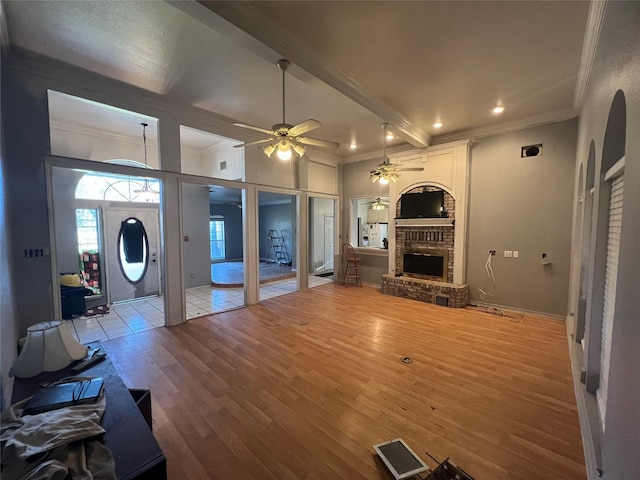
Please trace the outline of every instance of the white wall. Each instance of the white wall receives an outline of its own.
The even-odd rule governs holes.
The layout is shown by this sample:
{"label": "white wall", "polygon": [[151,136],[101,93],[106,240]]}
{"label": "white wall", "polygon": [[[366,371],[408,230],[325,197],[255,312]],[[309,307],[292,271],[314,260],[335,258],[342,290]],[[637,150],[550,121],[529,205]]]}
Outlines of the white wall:
{"label": "white wall", "polygon": [[[102,161],[117,159],[123,159],[134,160],[144,164],[144,147],[141,129],[138,137],[134,131],[131,136],[116,135],[84,128],[80,130],[74,130],[68,125],[53,124],[50,132],[51,138],[51,154],[56,155],[87,160]],[[159,169],[158,151],[156,143],[149,140],[147,135],[147,164],[154,169]]]}
{"label": "white wall", "polygon": [[[202,154],[202,175],[220,179],[235,180],[244,180],[244,148],[233,148],[233,143],[222,145],[218,145],[205,150]],[[222,171],[221,166],[222,162],[226,162],[226,168]]]}
{"label": "white wall", "polygon": [[180,149],[181,159],[181,173],[196,175],[200,176],[205,174],[203,170],[203,165],[202,154],[196,150],[190,149],[185,147],[181,145]]}

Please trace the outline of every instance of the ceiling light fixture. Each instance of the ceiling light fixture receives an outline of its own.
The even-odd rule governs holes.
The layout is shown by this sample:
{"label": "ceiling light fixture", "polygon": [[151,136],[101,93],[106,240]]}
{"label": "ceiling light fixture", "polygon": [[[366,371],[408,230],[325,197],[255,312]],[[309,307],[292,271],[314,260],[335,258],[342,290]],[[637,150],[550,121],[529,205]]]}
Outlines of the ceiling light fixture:
{"label": "ceiling light fixture", "polygon": [[432,127],[436,128],[440,128],[442,127],[442,123],[438,121],[432,125],[434,126]]}
{"label": "ceiling light fixture", "polygon": [[285,101],[286,97],[285,82],[285,72],[291,63],[285,59],[281,59],[276,63],[282,74],[282,123],[275,124],[269,129],[267,129],[243,123],[232,123],[236,126],[260,132],[269,136],[268,138],[244,143],[238,145],[234,145],[234,148],[240,148],[252,145],[268,144],[262,148],[265,154],[269,157],[276,151],[278,158],[286,161],[292,158],[293,152],[300,157],[304,156],[306,151],[305,145],[311,145],[326,148],[338,148],[340,143],[309,137],[304,134],[323,125],[315,119],[309,119],[295,126],[287,124],[285,118]]}
{"label": "ceiling light fixture", "polygon": [[505,109],[503,106],[499,105],[498,105],[494,107],[492,111],[495,114],[499,114],[503,113]]}
{"label": "ceiling light fixture", "polygon": [[350,143],[350,149],[354,150],[355,149],[357,148],[357,144],[356,143],[352,143],[351,145]]}
{"label": "ceiling light fixture", "polygon": [[392,133],[388,132],[387,131],[385,139],[386,138],[387,140],[391,140],[395,137],[394,136]]}
{"label": "ceiling light fixture", "polygon": [[[149,202],[153,200],[160,193],[153,189],[150,183],[148,178],[145,178],[142,188],[136,189],[133,192],[142,200]],[[149,124],[142,122],[141,124],[143,128],[144,159],[145,168],[149,168],[147,161],[146,128]]]}
{"label": "ceiling light fixture", "polygon": [[381,197],[378,197],[371,205],[370,209],[375,211],[379,211],[383,210],[387,208],[388,202],[383,201]]}
{"label": "ceiling light fixture", "polygon": [[391,164],[386,155],[387,123],[384,123],[380,126],[384,129],[383,140],[383,161],[379,164],[378,164],[374,170],[370,171],[370,178],[373,183],[377,182],[382,185],[387,185],[390,181],[397,182],[398,178],[397,171],[423,171],[424,167],[400,167],[399,165]]}

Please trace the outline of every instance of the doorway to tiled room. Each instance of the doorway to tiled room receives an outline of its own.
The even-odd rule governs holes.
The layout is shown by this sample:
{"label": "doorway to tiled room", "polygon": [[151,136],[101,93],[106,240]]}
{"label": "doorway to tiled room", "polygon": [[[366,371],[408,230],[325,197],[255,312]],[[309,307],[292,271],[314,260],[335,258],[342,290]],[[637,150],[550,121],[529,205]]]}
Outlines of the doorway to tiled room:
{"label": "doorway to tiled room", "polygon": [[264,300],[297,291],[297,264],[296,251],[297,213],[296,208],[298,197],[292,194],[272,191],[258,191],[259,243],[259,262],[258,269],[260,278],[259,299]]}

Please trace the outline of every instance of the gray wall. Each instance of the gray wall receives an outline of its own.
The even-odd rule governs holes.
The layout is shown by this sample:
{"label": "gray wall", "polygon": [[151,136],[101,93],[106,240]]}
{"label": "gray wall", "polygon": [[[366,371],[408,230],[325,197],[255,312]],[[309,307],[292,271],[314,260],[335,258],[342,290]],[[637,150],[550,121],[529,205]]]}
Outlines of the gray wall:
{"label": "gray wall", "polygon": [[210,215],[221,215],[224,217],[225,229],[225,260],[236,261],[243,260],[243,236],[242,209],[234,205],[210,204]]}
{"label": "gray wall", "polygon": [[182,196],[183,235],[190,238],[186,242],[183,238],[184,256],[184,276],[185,288],[207,285],[211,283],[209,220],[209,192],[207,186],[183,183]]}
{"label": "gray wall", "polygon": [[[9,371],[17,354],[17,335],[18,330],[17,319],[14,313],[13,286],[11,265],[6,261],[10,249],[8,244],[9,240],[7,233],[10,227],[6,213],[6,202],[5,191],[7,179],[5,175],[5,163],[0,161],[0,261],[0,359],[1,372],[0,395],[0,411],[10,404],[10,397],[13,383],[13,379],[9,375]],[[1,150],[4,151],[4,143]]]}
{"label": "gray wall", "polygon": [[[591,141],[595,143],[596,199],[598,198],[602,157],[609,112],[615,94],[620,89],[624,92],[626,104],[626,130],[624,194],[616,295],[611,350],[606,422],[606,431],[601,435],[597,431],[591,434],[599,437],[602,449],[602,478],[609,480],[637,478],[640,471],[640,456],[637,449],[640,443],[640,324],[638,313],[640,308],[640,185],[640,72],[640,2],[609,2],[605,8],[597,50],[580,116],[575,180],[578,186],[580,163],[586,169]],[[594,312],[587,322],[592,322],[593,335],[598,335],[602,312]],[[572,267],[577,276],[580,266],[580,252],[577,247],[573,253],[574,263]],[[583,385],[578,385],[579,405],[582,397],[594,396],[585,392]],[[597,257],[591,249],[591,263],[601,263],[602,259]],[[575,300],[579,282],[575,281],[571,295]],[[582,365],[574,364],[575,379]],[[589,292],[590,298],[598,293],[591,288]],[[597,478],[591,469],[589,478]]]}
{"label": "gray wall", "polygon": [[259,256],[262,261],[268,259],[269,248],[268,233],[270,229],[275,229],[279,233],[284,233],[284,240],[288,253],[295,267],[295,243],[296,233],[295,220],[296,216],[295,203],[288,203],[286,204],[264,205],[259,207]]}
{"label": "gray wall", "polygon": [[[471,154],[467,264],[467,282],[470,288],[470,299],[480,301],[479,288],[488,291],[494,290],[485,270],[489,250],[496,250],[496,256],[491,258],[496,280],[494,296],[487,299],[491,303],[522,309],[560,315],[566,315],[571,241],[571,218],[577,123],[577,119],[476,139]],[[535,157],[521,158],[521,146],[543,143],[543,154]],[[504,258],[504,250],[517,250],[520,258]],[[544,252],[552,262],[542,267],[541,256]]]}

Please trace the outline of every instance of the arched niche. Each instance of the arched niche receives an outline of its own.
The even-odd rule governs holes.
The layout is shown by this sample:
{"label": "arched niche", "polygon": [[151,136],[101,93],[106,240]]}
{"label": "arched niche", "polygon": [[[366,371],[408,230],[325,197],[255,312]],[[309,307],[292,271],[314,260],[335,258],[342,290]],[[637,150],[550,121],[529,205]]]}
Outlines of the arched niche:
{"label": "arched niche", "polygon": [[[589,251],[589,281],[587,293],[587,308],[585,322],[585,386],[588,392],[595,394],[602,385],[602,392],[598,395],[601,418],[603,424],[606,410],[606,386],[601,384],[606,381],[608,361],[615,299],[615,284],[617,276],[617,252],[612,256],[610,240],[610,214],[613,179],[619,178],[624,169],[624,159],[626,144],[626,104],[624,92],[619,89],[614,96],[610,108],[604,137],[601,160],[594,192],[591,233],[590,237],[591,243]],[[620,203],[622,199],[620,191]]]}

